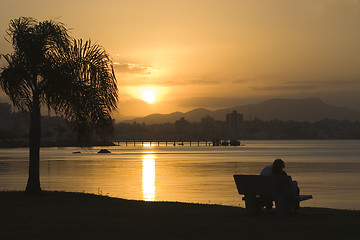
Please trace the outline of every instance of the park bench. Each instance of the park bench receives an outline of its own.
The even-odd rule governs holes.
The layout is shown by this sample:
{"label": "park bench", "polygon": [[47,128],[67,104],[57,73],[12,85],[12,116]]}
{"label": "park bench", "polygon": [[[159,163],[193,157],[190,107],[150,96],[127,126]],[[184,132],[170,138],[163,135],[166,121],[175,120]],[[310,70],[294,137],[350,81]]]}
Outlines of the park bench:
{"label": "park bench", "polygon": [[276,213],[280,215],[285,215],[298,208],[300,202],[306,200],[311,199],[313,195],[299,195],[295,193],[293,186],[292,180],[290,176],[276,176],[272,175],[268,176],[258,175],[234,175],[234,179],[237,187],[238,192],[240,195],[244,195],[243,200],[245,200],[245,206],[247,211],[251,213],[257,213],[264,205],[263,203],[266,201],[275,201]]}

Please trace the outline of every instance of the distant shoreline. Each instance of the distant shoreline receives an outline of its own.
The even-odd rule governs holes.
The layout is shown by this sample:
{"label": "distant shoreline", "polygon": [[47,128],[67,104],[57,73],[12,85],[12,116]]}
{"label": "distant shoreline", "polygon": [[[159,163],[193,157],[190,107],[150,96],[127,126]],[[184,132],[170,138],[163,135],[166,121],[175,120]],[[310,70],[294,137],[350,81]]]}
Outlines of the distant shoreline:
{"label": "distant shoreline", "polygon": [[[58,148],[67,147],[85,147],[110,146],[114,146],[116,145],[112,142],[100,142],[90,145],[79,146],[78,144],[74,143],[67,143],[49,142],[41,142],[41,147],[60,147]],[[29,147],[29,143],[24,141],[19,142],[11,141],[0,141],[0,149],[3,148],[27,148]]]}
{"label": "distant shoreline", "polygon": [[[71,143],[45,142],[41,142],[41,148],[51,147],[55,147],[62,148],[67,147],[86,148],[93,147],[120,146],[112,142],[98,142],[94,144],[90,145],[85,145],[81,146],[73,142]],[[316,139],[245,139],[240,142],[244,141],[312,141],[316,140],[323,141],[336,141],[340,140],[349,141],[356,141],[360,139],[349,138],[343,139],[345,138],[332,138],[326,139],[318,138]],[[0,141],[0,149],[5,148],[28,148],[29,146],[27,141]],[[177,140],[168,140],[170,147],[172,142],[184,142],[188,143],[190,140],[183,140],[185,141]],[[120,142],[128,142],[128,146],[133,146],[132,144],[133,140],[123,140]],[[192,146],[197,146],[195,140],[191,140],[193,144]],[[155,139],[152,143],[156,144],[158,141]],[[148,143],[150,141],[144,140],[144,143]],[[204,139],[199,142],[204,142],[206,141]],[[141,140],[136,141],[141,143]],[[206,142],[211,142],[211,139]],[[237,147],[243,147],[242,146],[234,146]],[[233,145],[228,147],[234,147]],[[217,145],[213,147],[218,147]],[[213,145],[208,145],[211,146]]]}

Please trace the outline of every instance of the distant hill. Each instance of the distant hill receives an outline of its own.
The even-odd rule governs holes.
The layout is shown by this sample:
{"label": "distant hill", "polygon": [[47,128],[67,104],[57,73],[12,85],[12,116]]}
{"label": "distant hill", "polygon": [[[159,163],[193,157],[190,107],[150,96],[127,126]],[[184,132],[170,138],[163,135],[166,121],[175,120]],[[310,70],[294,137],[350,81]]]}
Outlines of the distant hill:
{"label": "distant hill", "polygon": [[230,113],[235,110],[239,113],[243,114],[245,120],[248,120],[256,118],[263,120],[272,120],[276,119],[285,121],[288,120],[313,122],[326,118],[342,120],[346,119],[354,121],[360,120],[360,111],[353,110],[341,107],[337,107],[329,105],[316,98],[309,98],[305,99],[273,99],[262,102],[258,104],[251,104],[217,110],[213,111],[202,108],[192,110],[186,113],[178,112],[167,114],[152,114],[145,117],[141,117],[123,122],[131,122],[135,121],[140,123],[152,124],[170,122],[171,124],[182,117],[191,122],[200,122],[203,117],[209,116],[215,118],[213,119],[224,121],[226,118],[226,114]]}
{"label": "distant hill", "polygon": [[151,114],[147,116],[143,117],[139,117],[135,118],[132,120],[122,121],[125,122],[133,122],[150,124],[163,123],[170,122],[174,122],[182,117],[184,117],[184,113],[180,112],[172,112],[174,113],[166,114]]}

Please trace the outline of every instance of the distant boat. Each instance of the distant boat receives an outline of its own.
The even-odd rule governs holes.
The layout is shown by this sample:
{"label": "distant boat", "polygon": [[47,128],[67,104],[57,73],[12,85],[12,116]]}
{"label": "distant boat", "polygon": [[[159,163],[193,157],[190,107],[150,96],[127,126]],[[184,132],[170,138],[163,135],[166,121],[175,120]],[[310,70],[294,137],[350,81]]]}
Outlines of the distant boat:
{"label": "distant boat", "polygon": [[97,152],[99,153],[112,153],[108,150],[106,149],[102,149]]}
{"label": "distant boat", "polygon": [[73,154],[78,154],[82,152],[79,151],[74,151]]}

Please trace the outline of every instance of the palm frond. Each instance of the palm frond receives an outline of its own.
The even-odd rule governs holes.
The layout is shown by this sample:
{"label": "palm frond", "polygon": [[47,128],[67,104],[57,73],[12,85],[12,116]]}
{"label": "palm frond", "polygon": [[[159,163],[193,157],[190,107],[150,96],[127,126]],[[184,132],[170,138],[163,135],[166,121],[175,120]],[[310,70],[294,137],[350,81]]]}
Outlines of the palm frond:
{"label": "palm frond", "polygon": [[53,53],[52,57],[53,61],[52,68],[49,72],[53,76],[47,76],[46,79],[53,79],[46,84],[46,98],[50,106],[60,115],[72,122],[75,130],[78,132],[84,132],[91,128],[100,132],[111,126],[111,112],[117,108],[118,91],[111,61],[106,52],[97,44],[92,45],[90,41],[74,40],[67,50],[60,50]]}
{"label": "palm frond", "polygon": [[9,28],[7,32],[11,40],[14,50],[13,54],[3,55],[8,64],[1,72],[1,80],[0,84],[4,91],[9,95],[15,106],[25,110],[31,101],[35,91],[38,94],[43,96],[44,76],[45,67],[50,63],[49,57],[54,49],[67,49],[71,43],[71,39],[68,34],[67,30],[63,24],[52,21],[37,22],[34,18],[26,17],[21,17],[10,21]]}
{"label": "palm frond", "polygon": [[22,58],[22,57],[15,53],[11,55],[3,55],[8,64],[8,66],[1,71],[0,80],[0,85],[3,90],[10,98],[16,107],[21,108],[19,109],[27,110],[27,108],[32,99],[33,86],[31,85],[31,81],[28,80],[32,78],[31,74],[26,67]]}

